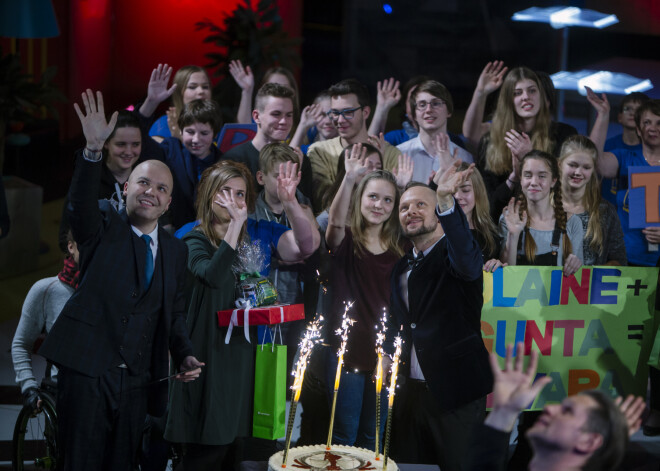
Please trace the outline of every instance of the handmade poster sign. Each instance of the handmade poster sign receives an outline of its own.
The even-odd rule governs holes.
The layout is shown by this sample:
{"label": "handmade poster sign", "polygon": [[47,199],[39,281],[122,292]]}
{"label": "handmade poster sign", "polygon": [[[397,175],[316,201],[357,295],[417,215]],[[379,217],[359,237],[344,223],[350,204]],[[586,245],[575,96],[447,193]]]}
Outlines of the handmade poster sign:
{"label": "handmade poster sign", "polygon": [[532,410],[542,409],[547,402],[559,402],[565,397],[587,389],[600,389],[623,395],[631,393],[645,396],[648,374],[647,362],[656,332],[654,325],[655,298],[658,276],[658,268],[606,267],[583,267],[574,275],[565,278],[560,267],[513,266],[499,269],[493,273],[484,273],[484,304],[481,323],[483,340],[488,350],[497,354],[504,364],[506,345],[523,342],[525,355],[529,355],[532,349],[540,353],[537,375],[550,375],[552,381],[530,406]]}

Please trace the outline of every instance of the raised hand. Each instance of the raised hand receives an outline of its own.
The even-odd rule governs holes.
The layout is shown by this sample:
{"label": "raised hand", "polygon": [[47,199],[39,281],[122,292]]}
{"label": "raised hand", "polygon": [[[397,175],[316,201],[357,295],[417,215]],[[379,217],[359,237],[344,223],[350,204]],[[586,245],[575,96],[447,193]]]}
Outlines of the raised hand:
{"label": "raised hand", "polygon": [[520,213],[521,201],[517,201],[512,197],[508,204],[503,211],[504,218],[509,232],[513,234],[520,234],[524,229],[527,223],[527,214],[525,210]]}
{"label": "raised hand", "polygon": [[301,178],[301,172],[298,171],[298,164],[287,161],[286,164],[280,163],[279,168],[277,192],[278,197],[283,204],[289,203],[296,200],[296,190]]}
{"label": "raised hand", "polygon": [[436,195],[437,193],[438,200],[448,197],[450,197],[457,192],[459,187],[468,179],[474,170],[475,165],[471,164],[466,170],[458,171],[461,161],[457,160],[443,171],[438,171],[434,176],[433,181],[437,186]]}
{"label": "raised hand", "polygon": [[227,190],[223,190],[215,194],[214,203],[226,209],[230,217],[231,222],[237,223],[238,227],[242,227],[242,225],[247,219],[248,212],[247,211],[247,205],[243,202],[236,201],[234,198],[233,193]]}
{"label": "raised hand", "polygon": [[321,104],[313,104],[303,108],[301,115],[300,120],[299,126],[303,126],[306,130],[318,124],[323,118],[323,110]]}
{"label": "raised hand", "polygon": [[168,89],[168,84],[174,69],[166,64],[159,64],[152,72],[148,86],[148,91],[147,98],[155,102],[160,103],[164,101],[170,97],[176,88],[176,84],[174,84]]}
{"label": "raised hand", "polygon": [[402,189],[412,180],[414,169],[414,163],[410,155],[404,153],[404,154],[398,156],[398,166],[394,168],[392,173],[396,176],[396,181],[397,187]]}
{"label": "raised hand", "polygon": [[380,132],[378,136],[374,135],[369,135],[367,139],[369,143],[375,147],[383,154],[385,146],[385,142],[384,133]]}
{"label": "raised hand", "polygon": [[345,152],[344,165],[345,165],[346,177],[356,179],[368,172],[368,164],[366,161],[366,148],[359,143],[353,145],[349,152]]}
{"label": "raised hand", "polygon": [[615,399],[615,403],[624,415],[626,419],[628,427],[629,437],[631,437],[640,429],[642,422],[642,416],[646,408],[646,404],[644,398],[637,396],[629,395],[624,399],[620,396]]}
{"label": "raised hand", "polygon": [[496,90],[502,85],[504,77],[508,69],[504,65],[503,61],[495,61],[491,62],[488,62],[480,74],[476,89],[486,94],[489,94]]}
{"label": "raised hand", "polygon": [[390,78],[377,82],[377,106],[381,106],[387,109],[390,109],[396,105],[401,98],[400,85],[400,81]]}
{"label": "raised hand", "polygon": [[86,148],[91,151],[100,151],[108,137],[112,132],[115,126],[117,120],[118,112],[114,112],[110,119],[110,123],[106,121],[102,93],[99,91],[96,92],[96,101],[92,89],[87,89],[82,95],[83,106],[85,110],[84,115],[77,103],[74,103],[74,108],[80,120],[87,143]]}
{"label": "raised hand", "polygon": [[460,162],[457,156],[458,148],[456,147],[453,153],[450,150],[450,139],[447,133],[440,132],[431,139],[434,155],[438,157],[439,163],[439,168],[437,173],[442,173],[442,171],[452,166],[458,161]]}
{"label": "raised hand", "polygon": [[[508,148],[509,148],[515,161],[519,164],[524,156],[532,150],[531,140],[527,134],[523,132],[519,132],[512,128],[511,130],[506,132],[504,139]],[[519,167],[516,164],[514,168]]]}
{"label": "raised hand", "polygon": [[232,60],[229,64],[229,71],[232,76],[239,87],[243,90],[253,90],[254,86],[254,77],[251,70],[250,66],[244,67],[243,66],[240,60]]}
{"label": "raised hand", "polygon": [[589,87],[585,87],[587,94],[586,96],[588,101],[589,101],[599,115],[609,116],[610,109],[610,105],[606,96],[603,92],[600,97]]}
{"label": "raised hand", "polygon": [[538,354],[535,350],[531,351],[529,364],[526,372],[523,368],[524,354],[523,343],[519,342],[516,347],[516,356],[515,363],[512,362],[512,356],[513,346],[509,344],[506,350],[506,361],[504,370],[501,370],[495,353],[491,353],[489,357],[494,378],[493,397],[493,410],[502,409],[516,414],[529,405],[543,388],[547,384],[552,380],[547,375],[534,382],[538,360]]}

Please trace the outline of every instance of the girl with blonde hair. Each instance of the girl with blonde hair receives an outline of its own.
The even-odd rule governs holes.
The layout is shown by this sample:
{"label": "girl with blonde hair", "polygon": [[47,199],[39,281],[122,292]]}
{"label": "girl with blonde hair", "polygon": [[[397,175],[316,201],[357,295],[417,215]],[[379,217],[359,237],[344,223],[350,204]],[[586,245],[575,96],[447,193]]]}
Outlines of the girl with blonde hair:
{"label": "girl with blonde hair", "polygon": [[601,192],[596,170],[598,151],[595,145],[589,138],[579,135],[568,138],[562,147],[559,161],[563,206],[566,211],[574,214],[581,220],[584,232],[583,247],[584,265],[627,265],[626,253],[622,228],[615,207],[601,197]]}
{"label": "girl with blonde hair", "polygon": [[[378,324],[390,301],[390,276],[393,268],[403,254],[400,244],[400,229],[397,214],[399,195],[394,174],[381,170],[370,172],[366,159],[367,149],[360,144],[356,144],[345,155],[345,175],[331,205],[325,239],[333,260],[331,279],[333,302],[326,323],[329,332],[334,332],[341,324],[345,306],[351,304],[348,314],[355,322],[350,331],[338,395],[332,441],[337,444],[352,445],[374,449],[375,443],[376,404],[371,378],[376,366],[376,331],[374,326]],[[329,399],[331,398],[337,361],[335,353],[339,341],[334,334],[325,339],[332,345],[327,354],[327,380]],[[350,225],[346,225],[349,208],[351,206]],[[353,187],[363,174],[355,192]]]}
{"label": "girl with blonde hair", "polygon": [[523,157],[521,164],[521,195],[516,199],[511,199],[500,219],[500,231],[504,242],[501,254],[501,260],[511,265],[563,266],[565,275],[570,275],[576,272],[582,264],[582,248],[583,230],[579,218],[570,217],[563,208],[559,169],[557,159],[547,153],[535,150]]}
{"label": "girl with blonde hair", "polygon": [[[496,221],[509,200],[520,187],[519,164],[523,156],[533,149],[550,153],[556,156],[564,140],[577,132],[572,126],[552,121],[546,92],[536,73],[525,67],[518,67],[509,71],[502,81],[503,69],[499,68],[499,74],[492,74],[491,81],[493,85],[487,89],[489,93],[501,86],[496,108],[491,123],[480,123],[483,119],[484,106],[477,112],[468,113],[464,125],[464,129],[474,127],[467,121],[479,123],[476,130],[468,137],[468,141],[478,141],[477,167],[481,172],[491,199],[491,216]],[[483,76],[487,72],[485,68],[480,79],[480,84],[485,80]]]}

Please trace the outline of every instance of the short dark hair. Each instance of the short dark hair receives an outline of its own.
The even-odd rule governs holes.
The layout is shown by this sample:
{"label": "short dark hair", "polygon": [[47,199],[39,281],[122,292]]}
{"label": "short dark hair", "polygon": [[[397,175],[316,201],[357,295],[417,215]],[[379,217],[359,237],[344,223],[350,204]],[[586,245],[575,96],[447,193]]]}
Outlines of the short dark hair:
{"label": "short dark hair", "polygon": [[599,406],[590,409],[585,428],[589,432],[600,433],[603,437],[603,445],[595,451],[585,464],[583,470],[587,471],[606,470],[616,470],[623,459],[628,440],[628,428],[626,419],[619,408],[608,394],[599,390],[588,390],[579,394],[590,396]]}
{"label": "short dark hair", "polygon": [[198,99],[190,102],[184,106],[177,122],[180,130],[183,131],[184,127],[197,123],[201,123],[210,125],[215,135],[222,129],[222,121],[218,105],[212,100],[206,100]]}
{"label": "short dark hair", "polygon": [[133,112],[126,110],[119,110],[117,120],[115,126],[113,130],[106,140],[106,142],[110,141],[114,136],[118,128],[135,128],[140,129],[140,122],[137,116]]}
{"label": "short dark hair", "polygon": [[255,108],[260,111],[263,111],[265,106],[265,98],[269,97],[282,98],[287,98],[291,100],[294,109],[296,105],[295,98],[295,93],[292,89],[276,83],[266,83],[261,86],[256,95],[255,100]]}
{"label": "short dark hair", "polygon": [[623,97],[621,102],[619,112],[623,112],[623,108],[627,105],[631,103],[639,103],[640,105],[646,102],[650,99],[647,95],[641,92],[633,92]]}
{"label": "short dark hair", "polygon": [[656,99],[650,99],[640,105],[635,114],[635,123],[637,128],[641,129],[641,118],[644,113],[648,111],[657,116],[660,116],[660,100]]}
{"label": "short dark hair", "polygon": [[345,79],[331,86],[328,91],[331,97],[334,97],[352,94],[356,95],[358,103],[361,107],[370,106],[370,96],[367,87],[356,79],[351,78],[349,79]]}
{"label": "short dark hair", "polygon": [[447,109],[450,114],[453,113],[453,102],[451,94],[443,84],[434,80],[427,80],[418,85],[410,97],[410,103],[411,109],[415,110],[416,101],[416,97],[419,93],[424,92],[428,93],[442,100],[446,103]]}
{"label": "short dark hair", "polygon": [[408,190],[415,187],[422,187],[430,189],[432,191],[434,191],[429,185],[418,181],[411,181],[407,183],[402,192],[402,194]]}

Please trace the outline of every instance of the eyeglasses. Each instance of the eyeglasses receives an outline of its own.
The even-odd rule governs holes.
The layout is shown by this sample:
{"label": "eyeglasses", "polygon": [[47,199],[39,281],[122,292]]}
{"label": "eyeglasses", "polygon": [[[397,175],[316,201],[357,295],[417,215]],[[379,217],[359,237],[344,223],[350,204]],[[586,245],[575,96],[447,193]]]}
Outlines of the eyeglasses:
{"label": "eyeglasses", "polygon": [[444,101],[440,100],[433,100],[429,102],[425,101],[420,101],[415,103],[415,108],[420,111],[422,111],[426,109],[429,104],[433,110],[437,109],[445,105],[446,104]]}
{"label": "eyeglasses", "polygon": [[338,120],[340,115],[346,120],[350,120],[354,118],[355,112],[363,108],[362,105],[358,107],[352,108],[347,109],[339,110],[332,109],[327,112],[327,116],[332,120]]}
{"label": "eyeglasses", "polygon": [[638,107],[629,106],[625,106],[622,110],[624,113],[635,114],[635,113],[638,108]]}

